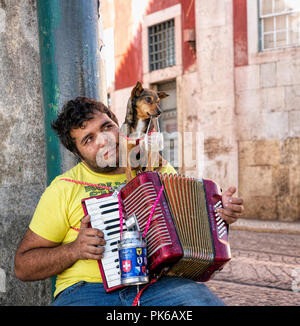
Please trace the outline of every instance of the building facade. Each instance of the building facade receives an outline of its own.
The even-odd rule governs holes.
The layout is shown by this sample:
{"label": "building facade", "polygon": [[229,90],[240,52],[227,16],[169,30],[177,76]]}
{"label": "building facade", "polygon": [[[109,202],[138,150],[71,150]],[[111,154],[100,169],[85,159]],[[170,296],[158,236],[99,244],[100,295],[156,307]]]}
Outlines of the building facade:
{"label": "building facade", "polygon": [[163,113],[159,121],[170,153],[167,158],[180,172],[188,175],[213,179],[223,188],[236,184],[239,194],[245,198],[245,218],[287,221],[300,221],[300,108],[298,101],[300,90],[300,48],[299,17],[300,3],[292,0],[162,0],[103,0],[102,5],[103,39],[106,64],[109,104],[122,123],[125,117],[127,101],[131,90],[138,79],[144,86],[166,91],[170,96],[162,102]]}

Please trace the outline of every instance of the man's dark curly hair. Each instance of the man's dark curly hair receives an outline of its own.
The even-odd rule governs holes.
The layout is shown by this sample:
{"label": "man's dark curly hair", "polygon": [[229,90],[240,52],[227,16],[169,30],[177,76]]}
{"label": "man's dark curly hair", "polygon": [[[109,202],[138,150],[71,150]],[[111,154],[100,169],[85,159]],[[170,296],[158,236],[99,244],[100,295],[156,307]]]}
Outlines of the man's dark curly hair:
{"label": "man's dark curly hair", "polygon": [[81,155],[78,150],[74,141],[70,134],[71,129],[81,128],[84,122],[92,119],[95,111],[98,111],[105,114],[118,125],[118,121],[114,113],[102,103],[90,98],[82,97],[77,97],[75,100],[71,100],[64,104],[61,111],[56,120],[52,122],[51,126],[56,132],[59,137],[62,144],[69,150],[73,153],[78,154],[81,158]]}

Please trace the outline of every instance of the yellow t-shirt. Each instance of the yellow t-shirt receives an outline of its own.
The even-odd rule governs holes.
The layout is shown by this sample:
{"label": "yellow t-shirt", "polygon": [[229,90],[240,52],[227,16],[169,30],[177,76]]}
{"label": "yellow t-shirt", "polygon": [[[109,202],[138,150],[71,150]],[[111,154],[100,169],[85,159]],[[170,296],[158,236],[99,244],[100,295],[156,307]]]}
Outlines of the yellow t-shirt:
{"label": "yellow t-shirt", "polygon": [[[42,195],[29,226],[32,231],[38,235],[50,241],[59,243],[63,245],[74,241],[78,237],[78,232],[70,227],[80,228],[80,221],[84,216],[84,212],[81,203],[82,199],[110,192],[113,191],[94,187],[77,184],[59,179],[66,178],[89,183],[101,185],[115,189],[121,185],[126,183],[126,174],[108,175],[96,173],[91,170],[83,163],[79,163],[73,168],[61,175],[56,177]],[[93,282],[102,282],[97,260],[79,260],[56,277],[56,289],[53,296],[55,296],[68,287],[80,281]],[[171,165],[167,165],[162,169],[161,173],[176,173],[176,171]]]}

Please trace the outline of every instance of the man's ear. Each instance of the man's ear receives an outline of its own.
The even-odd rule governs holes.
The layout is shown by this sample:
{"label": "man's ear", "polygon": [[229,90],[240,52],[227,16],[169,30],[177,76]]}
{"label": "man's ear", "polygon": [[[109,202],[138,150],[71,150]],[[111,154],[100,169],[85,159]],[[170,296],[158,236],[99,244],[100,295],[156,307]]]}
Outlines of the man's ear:
{"label": "man's ear", "polygon": [[144,90],[141,83],[138,81],[136,85],[132,90],[131,95],[132,99],[134,97],[139,97],[143,91]]}
{"label": "man's ear", "polygon": [[169,96],[170,95],[164,92],[159,92],[157,93],[159,98],[162,99],[163,99]]}

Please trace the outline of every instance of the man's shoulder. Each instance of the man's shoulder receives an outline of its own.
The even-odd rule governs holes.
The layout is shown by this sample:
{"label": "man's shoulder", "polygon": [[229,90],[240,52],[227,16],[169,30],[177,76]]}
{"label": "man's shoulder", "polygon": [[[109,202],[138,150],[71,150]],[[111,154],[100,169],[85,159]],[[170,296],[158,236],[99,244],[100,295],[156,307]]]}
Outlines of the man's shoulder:
{"label": "man's shoulder", "polygon": [[77,180],[80,174],[81,174],[81,170],[82,168],[81,163],[78,163],[78,164],[61,174],[55,177],[48,187],[55,188],[67,187],[71,185],[71,183],[69,182],[65,182],[65,179],[70,180]]}
{"label": "man's shoulder", "polygon": [[166,163],[160,170],[161,173],[173,174],[177,174],[177,171],[175,169],[170,163],[166,162]]}

